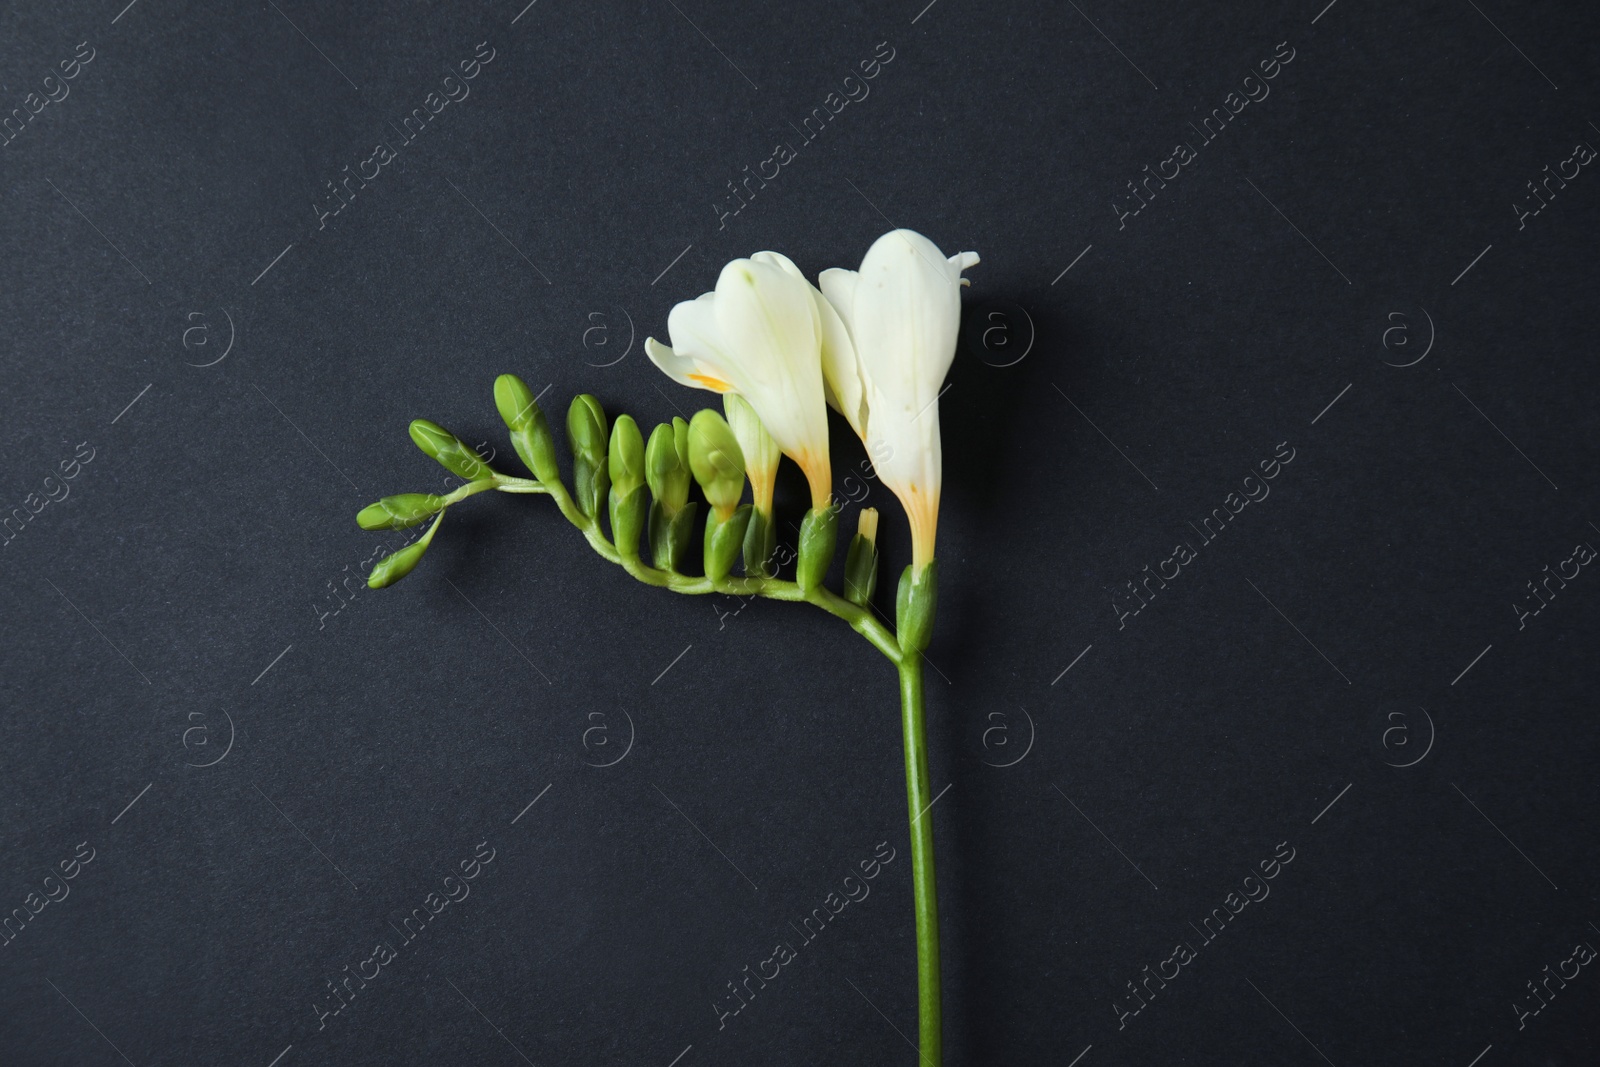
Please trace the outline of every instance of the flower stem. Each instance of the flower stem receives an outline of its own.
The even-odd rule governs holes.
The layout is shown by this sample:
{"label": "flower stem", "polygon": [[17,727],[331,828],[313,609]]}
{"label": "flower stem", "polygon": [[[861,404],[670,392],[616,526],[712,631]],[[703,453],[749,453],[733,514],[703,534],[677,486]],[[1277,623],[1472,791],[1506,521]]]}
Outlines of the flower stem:
{"label": "flower stem", "polygon": [[918,972],[919,1051],[923,1067],[939,1067],[942,1062],[942,1038],[938,916],[933,848],[932,816],[927,812],[932,800],[927,753],[922,658],[919,652],[906,652],[899,661],[908,810],[910,832]]}

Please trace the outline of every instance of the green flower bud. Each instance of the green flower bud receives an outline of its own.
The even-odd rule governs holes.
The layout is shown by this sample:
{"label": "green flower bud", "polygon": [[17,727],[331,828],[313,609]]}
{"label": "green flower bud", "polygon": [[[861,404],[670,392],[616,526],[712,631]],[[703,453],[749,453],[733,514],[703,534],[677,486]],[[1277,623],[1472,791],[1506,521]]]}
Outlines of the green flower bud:
{"label": "green flower bud", "polygon": [[746,575],[752,577],[773,577],[775,572],[770,563],[776,546],[776,528],[770,513],[755,508],[752,513],[747,529],[743,546],[744,570]]}
{"label": "green flower bud", "polygon": [[542,482],[553,484],[561,481],[552,436],[546,418],[528,386],[516,375],[504,374],[495,379],[494,394],[496,405],[509,430],[513,447],[526,466]]}
{"label": "green flower bud", "polygon": [[802,593],[809,593],[812,589],[821,587],[834,556],[837,537],[837,508],[831,507],[809,509],[802,521],[799,542],[796,581]]}
{"label": "green flower bud", "polygon": [[727,519],[722,519],[715,513],[708,517],[706,526],[704,560],[705,574],[713,583],[719,582],[727,577],[741,550],[752,509],[751,504],[738,507]]}
{"label": "green flower bud", "polygon": [[410,436],[419,448],[451,472],[470,481],[485,479],[491,477],[493,472],[471,448],[446,429],[428,420],[418,419],[410,424]]}
{"label": "green flower bud", "polygon": [[608,425],[604,411],[597,399],[587,393],[574,398],[569,408],[567,420],[568,437],[574,460],[574,497],[581,512],[592,519],[599,515],[606,501],[609,484],[608,453]]}
{"label": "green flower bud", "polygon": [[897,594],[897,621],[898,641],[903,652],[922,652],[930,642],[937,603],[937,561],[933,560],[924,566],[921,571],[914,574],[911,566],[905,567]]}
{"label": "green flower bud", "polygon": [[442,521],[443,514],[442,510],[428,531],[417,541],[379,561],[372,569],[368,576],[368,586],[373,589],[382,589],[397,582],[412,571],[425,553]]}
{"label": "green flower bud", "polygon": [[357,516],[357,522],[362,529],[369,530],[396,529],[414,526],[426,520],[445,506],[443,496],[432,494],[407,493],[386,497],[360,511]]}
{"label": "green flower bud", "polygon": [[645,444],[639,428],[631,416],[624,414],[618,416],[610,434],[608,468],[611,485],[614,492],[626,498],[632,491],[643,486],[645,481]]}
{"label": "green flower bud", "polygon": [[868,605],[875,589],[878,571],[878,554],[875,543],[878,521],[878,512],[873,507],[860,511],[858,530],[848,549],[844,580],[844,595],[847,600],[864,607]]}
{"label": "green flower bud", "polygon": [[691,470],[720,522],[725,524],[734,513],[742,494],[745,476],[742,452],[733,432],[721,415],[710,409],[703,409],[695,414],[688,428],[688,453]]}
{"label": "green flower bud", "polygon": [[650,504],[648,493],[642,485],[637,485],[625,494],[613,483],[609,496],[609,507],[612,536],[619,554],[626,560],[636,560],[639,555],[640,538],[645,526]]}
{"label": "green flower bud", "polygon": [[651,435],[647,446],[645,464],[647,479],[652,495],[670,517],[681,511],[687,501],[691,476],[686,455],[687,422],[677,419],[685,427],[681,446],[674,425],[665,423],[657,425]]}

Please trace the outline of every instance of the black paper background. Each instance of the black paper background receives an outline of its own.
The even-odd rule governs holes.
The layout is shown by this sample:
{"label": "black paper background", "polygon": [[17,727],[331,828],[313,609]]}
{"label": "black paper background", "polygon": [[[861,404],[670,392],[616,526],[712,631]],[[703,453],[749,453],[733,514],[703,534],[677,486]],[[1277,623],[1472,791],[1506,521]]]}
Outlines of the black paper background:
{"label": "black paper background", "polygon": [[[7,9],[0,34],[5,344],[0,460],[4,531],[0,914],[15,914],[0,953],[0,1063],[89,1065],[915,1063],[915,978],[898,709],[892,669],[837,621],[803,606],[672,597],[604,564],[540,498],[483,496],[454,511],[416,574],[376,594],[358,576],[389,536],[358,531],[354,511],[382,494],[446,484],[404,434],[423,415],[510,456],[489,396],[496,373],[521,373],[555,416],[582,390],[648,425],[712,401],[671,384],[642,355],[673,303],[710,288],[723,261],[773,247],[807,271],[850,265],[892,224],[979,253],[943,417],[942,605],[928,673],[950,1064],[1581,1064],[1593,1062],[1600,974],[1553,979],[1580,944],[1599,946],[1594,656],[1600,579],[1581,569],[1536,615],[1529,585],[1600,537],[1593,458],[1596,175],[1550,179],[1597,130],[1595,18],[1585,5],[1549,3],[865,4],[739,5],[696,0],[367,5],[74,2]],[[883,841],[896,859],[810,944],[796,928]],[[494,859],[413,943],[395,927],[477,851]],[[1275,851],[1294,858],[1209,944],[1195,927]],[[1196,127],[1274,53],[1292,57],[1210,144]],[[1212,542],[1197,527],[1274,454],[1293,457]],[[401,123],[473,55],[493,58],[407,145]],[[881,484],[842,488],[884,510],[886,576],[908,561],[903,518]],[[327,189],[383,142],[399,154],[335,216]],[[736,1015],[729,989],[782,941],[798,955]],[[1198,954],[1134,1016],[1129,988],[1183,941]],[[382,941],[396,956],[338,1015],[328,983],[359,969]],[[1129,190],[1182,142],[1196,154],[1135,216]],[[797,155],[735,215],[730,190],[782,143]],[[1129,590],[1183,541],[1196,557],[1139,609]],[[31,114],[61,61],[93,52],[58,100]],[[836,479],[864,454],[835,419]],[[787,468],[779,505],[797,523],[803,486]],[[831,117],[812,141],[799,128],[816,107]]]}

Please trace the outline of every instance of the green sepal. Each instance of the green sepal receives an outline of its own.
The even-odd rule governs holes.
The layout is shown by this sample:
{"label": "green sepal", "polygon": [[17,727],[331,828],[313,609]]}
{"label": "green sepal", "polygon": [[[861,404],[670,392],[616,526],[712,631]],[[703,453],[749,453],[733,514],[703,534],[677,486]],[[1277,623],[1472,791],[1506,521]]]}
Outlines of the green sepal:
{"label": "green sepal", "polygon": [[655,568],[663,570],[672,570],[672,548],[669,536],[671,521],[658,498],[652,502],[649,509],[647,524],[648,535],[652,564]]}
{"label": "green sepal", "polygon": [[920,652],[926,648],[931,638],[937,602],[937,560],[932,560],[918,573],[914,574],[912,566],[905,567],[897,594],[897,631],[898,641],[903,652]]}
{"label": "green sepal", "polygon": [[643,486],[637,486],[623,494],[614,484],[609,493],[609,506],[612,537],[619,554],[626,560],[636,560],[639,556],[640,538],[645,526],[650,504],[648,492]]}
{"label": "green sepal", "polygon": [[799,542],[796,581],[803,594],[821,586],[831,565],[836,550],[838,510],[832,507],[814,508],[809,509],[802,521]]}
{"label": "green sepal", "polygon": [[719,521],[715,512],[708,516],[705,534],[704,559],[705,576],[715,583],[726,578],[740,554],[749,520],[753,510],[750,504],[740,506],[726,521]]}
{"label": "green sepal", "polygon": [[648,517],[649,537],[653,567],[681,574],[694,542],[695,522],[699,508],[698,502],[690,502],[674,515],[669,516],[659,500],[651,504]]}
{"label": "green sepal", "polygon": [[412,571],[425,553],[442,521],[444,514],[442,510],[428,531],[420,539],[379,561],[372,569],[368,576],[367,585],[373,589],[382,589],[399,581]]}
{"label": "green sepal", "polygon": [[568,411],[567,428],[574,466],[574,497],[579,510],[588,518],[597,518],[606,504],[609,486],[608,425],[604,411],[597,399],[588,394],[581,394],[573,399]]}
{"label": "green sepal", "polygon": [[672,570],[681,573],[690,558],[695,541],[696,520],[700,509],[700,502],[690,502],[669,521],[667,538],[670,548],[670,565]]}
{"label": "green sepal", "polygon": [[419,449],[434,459],[451,472],[470,481],[486,479],[494,473],[473,450],[449,431],[436,423],[423,419],[413,420],[409,428],[410,436]]}
{"label": "green sepal", "polygon": [[528,386],[517,376],[503,373],[496,380],[493,392],[497,408],[508,428],[513,448],[526,466],[542,483],[553,484],[561,480],[555,453],[553,439],[547,420]]}
{"label": "green sepal", "polygon": [[744,574],[751,577],[774,577],[774,572],[771,563],[776,546],[776,529],[771,516],[756,509],[751,515],[744,539],[743,548]]}
{"label": "green sepal", "polygon": [[357,524],[365,530],[399,529],[418,525],[445,507],[444,497],[436,494],[406,493],[386,497],[362,509],[357,516]]}
{"label": "green sepal", "polygon": [[858,534],[853,537],[847,553],[845,568],[843,594],[846,600],[863,607],[868,605],[874,592],[878,574],[878,554],[875,543]]}

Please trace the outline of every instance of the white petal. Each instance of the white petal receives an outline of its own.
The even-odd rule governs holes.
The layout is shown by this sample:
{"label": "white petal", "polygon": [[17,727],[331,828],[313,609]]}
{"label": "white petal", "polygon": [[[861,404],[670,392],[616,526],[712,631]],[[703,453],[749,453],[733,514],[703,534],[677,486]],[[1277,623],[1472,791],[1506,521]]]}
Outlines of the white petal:
{"label": "white petal", "polygon": [[878,239],[864,258],[854,298],[850,327],[861,360],[863,377],[877,383],[881,389],[914,414],[937,394],[954,356],[960,317],[959,270],[929,239],[911,230],[896,230]]}
{"label": "white petal", "polygon": [[804,275],[790,259],[782,254],[770,251],[761,251],[754,254],[750,257],[752,261],[778,267],[794,277],[804,280]]}
{"label": "white petal", "polygon": [[858,272],[840,268],[830,268],[819,274],[819,284],[820,290],[835,309],[848,329],[851,323],[855,293],[859,278]]}
{"label": "white petal", "polygon": [[[774,372],[804,357],[814,358],[820,335],[817,313],[808,293],[809,285],[789,261],[787,269],[774,261],[733,260],[719,274],[714,307],[719,334],[753,376],[772,377]],[[772,259],[782,258],[768,252]]]}
{"label": "white petal", "polygon": [[714,293],[707,293],[694,300],[679,302],[669,314],[668,328],[677,356],[692,364],[679,376],[658,360],[657,365],[682,384],[698,388],[706,388],[718,393],[740,388],[738,368],[717,324]]}
{"label": "white petal", "polygon": [[743,453],[746,469],[759,500],[763,489],[768,497],[766,503],[770,505],[771,485],[779,464],[780,450],[749,403],[736,393],[728,393],[723,399],[727,421]]}
{"label": "white petal", "polygon": [[772,261],[736,260],[726,266],[719,277],[714,306],[717,334],[737,364],[731,375],[737,390],[748,400],[781,448],[801,463],[827,456],[826,415],[820,360],[820,315],[804,277]]}
{"label": "white petal", "polygon": [[704,388],[688,377],[697,370],[694,361],[682,355],[651,337],[647,337],[645,344],[645,351],[653,363],[671,378],[680,384],[692,387]]}
{"label": "white petal", "polygon": [[[813,290],[821,322],[821,360],[828,402],[845,417],[858,436],[865,436],[868,410],[856,350],[845,322],[833,301],[821,291]],[[854,272],[832,269],[823,273],[820,280],[841,295],[853,292]]]}

